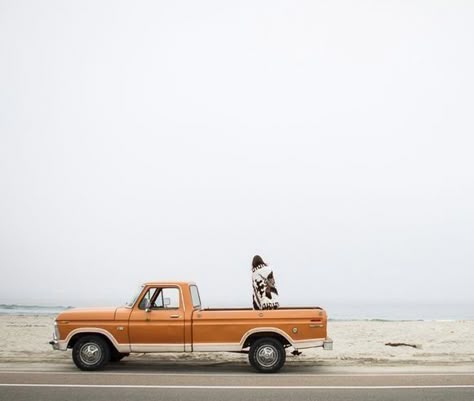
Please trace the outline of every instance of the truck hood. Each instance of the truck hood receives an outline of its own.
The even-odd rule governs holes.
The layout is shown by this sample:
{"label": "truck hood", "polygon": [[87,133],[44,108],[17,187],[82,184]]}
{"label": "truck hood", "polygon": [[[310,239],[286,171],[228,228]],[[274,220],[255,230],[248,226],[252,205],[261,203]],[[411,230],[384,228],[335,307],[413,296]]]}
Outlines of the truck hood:
{"label": "truck hood", "polygon": [[114,320],[116,311],[117,308],[113,307],[107,308],[75,308],[64,311],[59,314],[56,318],[56,320],[69,320],[67,321],[76,320],[84,321],[99,320],[103,321],[106,320]]}

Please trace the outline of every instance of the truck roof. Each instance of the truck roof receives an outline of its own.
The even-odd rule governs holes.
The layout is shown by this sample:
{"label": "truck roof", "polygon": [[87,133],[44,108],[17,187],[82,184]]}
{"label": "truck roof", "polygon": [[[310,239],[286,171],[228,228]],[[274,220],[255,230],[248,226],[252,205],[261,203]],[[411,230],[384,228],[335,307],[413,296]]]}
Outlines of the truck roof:
{"label": "truck roof", "polygon": [[154,285],[158,286],[169,285],[177,285],[182,286],[197,285],[193,282],[183,281],[164,281],[166,282],[160,281],[152,281],[148,282],[145,282],[144,285],[149,285],[154,286]]}

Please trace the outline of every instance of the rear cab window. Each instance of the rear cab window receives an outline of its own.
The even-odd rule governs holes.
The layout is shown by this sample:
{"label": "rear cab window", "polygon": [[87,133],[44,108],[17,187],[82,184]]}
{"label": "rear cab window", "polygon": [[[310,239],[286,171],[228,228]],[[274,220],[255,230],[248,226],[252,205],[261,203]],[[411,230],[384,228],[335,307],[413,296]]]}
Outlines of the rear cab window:
{"label": "rear cab window", "polygon": [[198,289],[196,285],[192,285],[188,288],[190,288],[190,293],[192,301],[193,307],[195,309],[200,309],[201,307],[201,302],[199,293]]}

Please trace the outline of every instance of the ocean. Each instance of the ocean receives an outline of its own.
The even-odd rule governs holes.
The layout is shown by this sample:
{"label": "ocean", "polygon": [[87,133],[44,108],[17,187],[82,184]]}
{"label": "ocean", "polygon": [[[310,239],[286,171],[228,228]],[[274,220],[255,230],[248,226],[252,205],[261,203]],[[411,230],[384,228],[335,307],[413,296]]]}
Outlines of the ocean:
{"label": "ocean", "polygon": [[423,321],[444,320],[474,320],[474,304],[466,303],[459,303],[455,304],[449,303],[438,304],[430,303],[362,303],[329,303],[324,305],[328,315],[331,320],[361,320],[402,321],[419,320]]}
{"label": "ocean", "polygon": [[0,304],[0,315],[55,315],[59,313],[64,310],[72,308],[71,306],[47,306],[29,305],[7,304]]}
{"label": "ocean", "polygon": [[[448,304],[390,303],[328,303],[323,306],[327,312],[329,319],[337,321],[362,320],[386,321],[447,320],[474,320],[474,304],[466,303]],[[55,315],[64,310],[72,308],[72,306],[49,306],[6,304],[0,304],[0,315]]]}

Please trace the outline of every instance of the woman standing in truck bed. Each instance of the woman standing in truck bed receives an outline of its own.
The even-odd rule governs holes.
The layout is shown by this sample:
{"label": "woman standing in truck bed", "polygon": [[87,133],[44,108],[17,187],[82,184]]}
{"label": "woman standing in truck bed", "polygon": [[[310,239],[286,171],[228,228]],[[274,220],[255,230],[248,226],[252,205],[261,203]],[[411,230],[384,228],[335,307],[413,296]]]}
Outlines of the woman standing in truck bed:
{"label": "woman standing in truck bed", "polygon": [[255,255],[252,261],[252,273],[253,295],[253,308],[257,310],[268,309],[276,309],[279,307],[278,296],[278,292],[275,285],[274,275],[272,270],[263,260],[259,255]]}

